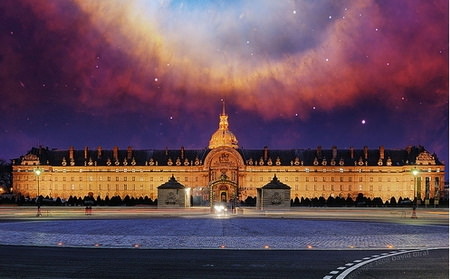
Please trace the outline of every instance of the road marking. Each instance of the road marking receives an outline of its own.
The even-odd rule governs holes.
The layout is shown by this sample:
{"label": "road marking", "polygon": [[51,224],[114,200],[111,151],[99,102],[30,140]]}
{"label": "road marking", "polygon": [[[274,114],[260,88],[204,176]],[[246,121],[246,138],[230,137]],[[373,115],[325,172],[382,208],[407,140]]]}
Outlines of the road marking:
{"label": "road marking", "polygon": [[329,279],[333,278],[333,276],[327,275],[328,276],[324,276],[323,279]]}
{"label": "road marking", "polygon": [[355,262],[359,261],[359,263],[355,265],[350,267],[336,277],[336,279],[343,279],[349,274],[359,268],[365,265],[374,261],[381,260],[379,259],[390,257],[407,253],[411,253],[424,250],[425,249],[419,249],[415,250],[403,251],[392,252],[387,255],[385,255],[378,257],[374,258],[370,258],[367,260],[364,261],[358,260],[353,261]]}
{"label": "road marking", "polygon": [[337,269],[339,270],[343,270],[347,268],[348,267],[339,267]]}

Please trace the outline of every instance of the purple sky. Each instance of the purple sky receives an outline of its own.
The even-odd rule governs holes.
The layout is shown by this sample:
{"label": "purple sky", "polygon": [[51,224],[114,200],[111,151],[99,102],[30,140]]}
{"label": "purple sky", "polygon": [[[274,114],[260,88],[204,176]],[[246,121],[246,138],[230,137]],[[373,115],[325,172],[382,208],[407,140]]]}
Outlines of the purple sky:
{"label": "purple sky", "polygon": [[388,148],[402,149],[409,145],[421,145],[447,164],[449,157],[449,93],[448,89],[449,47],[448,1],[397,0],[381,1],[365,0],[331,1],[106,1],[58,0],[50,1],[2,0],[0,4],[0,110],[3,116],[0,125],[0,158],[7,160],[24,155],[31,147],[40,145],[56,148],[112,147],[141,149],[176,148],[204,148],[217,128],[222,99],[226,100],[230,126],[243,148],[262,148],[266,145],[273,149],[331,147],[335,145],[340,149],[384,146]]}

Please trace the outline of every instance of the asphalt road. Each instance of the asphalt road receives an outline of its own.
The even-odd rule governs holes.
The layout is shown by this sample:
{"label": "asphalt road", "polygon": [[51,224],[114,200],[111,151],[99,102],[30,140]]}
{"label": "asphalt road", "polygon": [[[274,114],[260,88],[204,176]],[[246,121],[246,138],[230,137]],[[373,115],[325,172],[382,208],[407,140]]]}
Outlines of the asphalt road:
{"label": "asphalt road", "polygon": [[[173,249],[163,250],[137,249],[88,248],[45,247],[0,246],[0,278],[340,278],[397,278],[448,278],[449,267],[448,263],[449,249],[429,250],[383,256],[381,254],[397,253],[391,250],[271,250],[237,250],[219,249],[185,250]],[[365,257],[371,261],[343,277],[342,270],[346,263],[361,264]],[[373,259],[374,255],[380,259]]]}

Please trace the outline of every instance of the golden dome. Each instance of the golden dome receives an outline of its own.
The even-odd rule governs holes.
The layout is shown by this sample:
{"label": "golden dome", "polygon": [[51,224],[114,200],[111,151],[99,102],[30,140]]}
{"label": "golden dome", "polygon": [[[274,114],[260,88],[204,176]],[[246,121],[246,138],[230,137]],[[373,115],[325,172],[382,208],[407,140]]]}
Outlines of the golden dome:
{"label": "golden dome", "polygon": [[223,110],[221,115],[220,116],[219,128],[214,133],[211,137],[211,139],[209,143],[209,148],[212,149],[219,147],[227,147],[238,148],[238,142],[235,136],[228,128],[228,115],[226,115],[225,110],[225,105],[223,102]]}

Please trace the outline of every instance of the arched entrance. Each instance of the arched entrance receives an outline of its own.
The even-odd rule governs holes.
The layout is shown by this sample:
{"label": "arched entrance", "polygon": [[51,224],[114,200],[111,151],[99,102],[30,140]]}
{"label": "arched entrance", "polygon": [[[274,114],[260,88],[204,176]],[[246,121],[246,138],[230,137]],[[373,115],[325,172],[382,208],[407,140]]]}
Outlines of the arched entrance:
{"label": "arched entrance", "polygon": [[211,182],[209,186],[210,192],[210,206],[212,209],[215,205],[220,204],[226,206],[231,209],[234,209],[236,206],[238,192],[237,191],[238,188],[236,183],[232,181],[228,180],[226,176],[222,176],[219,180]]}
{"label": "arched entrance", "polygon": [[239,188],[240,180],[239,182],[240,173],[245,167],[243,159],[240,153],[232,147],[222,146],[223,147],[218,147],[211,150],[205,159],[204,169],[208,172],[208,185],[210,206],[212,210],[217,203],[221,203],[221,205],[225,205],[232,210],[236,207],[239,197]]}

